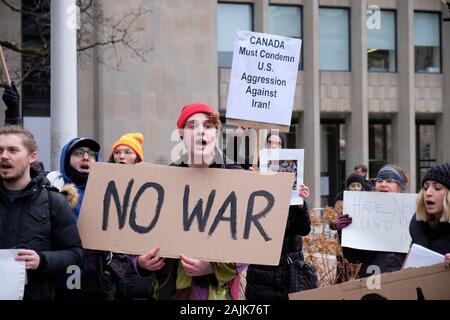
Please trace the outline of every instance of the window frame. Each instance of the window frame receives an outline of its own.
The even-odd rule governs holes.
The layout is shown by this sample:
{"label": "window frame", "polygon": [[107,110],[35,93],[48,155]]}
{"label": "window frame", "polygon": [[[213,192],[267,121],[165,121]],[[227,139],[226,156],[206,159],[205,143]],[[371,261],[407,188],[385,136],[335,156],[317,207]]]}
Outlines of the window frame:
{"label": "window frame", "polygon": [[[254,3],[252,2],[244,2],[222,1],[218,1],[217,4],[217,10],[216,14],[218,19],[218,10],[219,4],[243,5],[250,6],[251,12],[251,30],[248,30],[253,32],[255,29],[255,16]],[[231,59],[229,64],[227,63],[221,63],[220,54],[223,53],[228,53],[228,51],[219,51],[218,48],[219,36],[217,31],[217,55],[218,61],[217,59],[218,68],[227,69],[231,69],[232,65],[232,61],[233,51],[231,51]],[[218,25],[216,25],[216,28],[218,28]]]}
{"label": "window frame", "polygon": [[[413,20],[414,18],[415,13],[426,13],[437,14],[439,22],[439,53],[439,72],[432,72],[416,71],[415,64],[415,62],[414,63],[414,73],[417,74],[443,74],[443,70],[442,43],[443,45],[442,38],[442,14],[440,11],[424,10],[414,10],[413,15]],[[413,23],[413,37],[414,57],[414,61],[415,61],[416,61],[415,50],[416,44],[415,46],[414,39],[414,20]]]}
{"label": "window frame", "polygon": [[[303,51],[304,45],[304,5],[300,4],[292,4],[286,3],[280,4],[271,2],[268,6],[268,15],[269,21],[268,28],[270,28],[270,6],[287,7],[296,7],[300,8],[300,38],[302,41],[298,70],[303,72],[304,68],[304,62],[303,55],[304,49]],[[271,30],[267,30],[268,33]]]}
{"label": "window frame", "polygon": [[[352,26],[351,19],[352,9],[351,7],[339,6],[319,6],[319,14],[318,31],[319,33],[318,38],[319,60],[319,73],[320,71],[327,72],[352,72],[352,50],[351,52],[352,44]],[[347,16],[348,24],[348,40],[349,38],[348,45],[348,70],[339,70],[321,69],[320,66],[320,9],[342,9],[347,11],[348,13],[348,18]]]}
{"label": "window frame", "polygon": [[[380,12],[383,11],[387,11],[394,12],[394,24],[395,28],[394,32],[395,42],[395,70],[393,71],[378,71],[376,70],[372,71],[368,69],[366,70],[370,73],[389,73],[391,74],[398,73],[398,14],[396,9],[384,9],[380,8]],[[367,52],[367,61],[369,57]],[[367,49],[369,49],[368,47],[367,45]],[[367,39],[368,41],[368,36]]]}

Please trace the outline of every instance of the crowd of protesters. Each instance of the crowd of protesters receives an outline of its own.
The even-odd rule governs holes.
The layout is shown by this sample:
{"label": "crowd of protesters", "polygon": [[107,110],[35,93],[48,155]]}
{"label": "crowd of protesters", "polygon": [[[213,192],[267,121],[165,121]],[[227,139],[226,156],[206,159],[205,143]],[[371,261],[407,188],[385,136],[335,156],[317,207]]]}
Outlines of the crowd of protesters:
{"label": "crowd of protesters", "polygon": [[[83,249],[76,225],[92,164],[101,161],[99,143],[91,138],[75,137],[66,143],[61,152],[59,171],[47,172],[38,161],[37,143],[33,136],[22,124],[20,109],[20,96],[14,83],[5,88],[2,98],[6,106],[5,125],[0,132],[0,249],[19,249],[15,260],[25,261],[27,276],[24,299],[59,299],[63,300],[92,299],[190,299],[195,300],[240,299],[240,274],[247,269],[246,298],[251,299],[288,299],[290,282],[287,266],[293,260],[303,260],[301,237],[310,233],[311,223],[306,203],[290,206],[286,225],[280,261],[277,266],[247,265],[237,261],[228,263],[207,261],[181,255],[179,259],[164,258],[159,255],[160,246],[150,247],[147,254],[136,256],[106,251]],[[411,241],[444,255],[444,261],[450,264],[450,162],[435,165],[429,169],[422,180],[422,188],[418,196],[416,212],[410,223]],[[256,167],[249,166],[247,158],[244,167],[232,161],[218,147],[217,134],[222,127],[217,111],[205,104],[195,103],[181,107],[178,119],[174,122],[186,151],[172,166],[187,168],[245,170],[258,171]],[[388,165],[381,168],[371,183],[367,180],[367,167],[361,165],[346,179],[346,191],[405,192],[408,182],[408,175],[401,167]],[[353,262],[362,264],[359,276],[366,277],[368,266],[377,265],[382,273],[400,270],[406,254],[344,248],[343,257]],[[143,135],[137,132],[124,134],[112,146],[108,163],[133,165],[144,160]],[[67,267],[78,265],[82,271],[81,288],[67,288]],[[286,138],[283,134],[270,132],[266,138],[266,148],[287,148]],[[343,211],[330,226],[340,232],[352,223],[352,217]],[[305,199],[310,195],[308,186],[300,185],[299,196]],[[342,201],[343,195],[339,194],[333,204]]]}

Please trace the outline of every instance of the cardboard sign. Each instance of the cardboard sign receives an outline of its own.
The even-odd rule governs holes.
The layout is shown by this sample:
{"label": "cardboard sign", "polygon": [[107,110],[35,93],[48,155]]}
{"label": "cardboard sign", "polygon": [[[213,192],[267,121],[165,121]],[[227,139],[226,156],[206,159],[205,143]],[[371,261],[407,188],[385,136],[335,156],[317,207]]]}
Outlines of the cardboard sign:
{"label": "cardboard sign", "polygon": [[236,35],[226,113],[227,123],[237,124],[236,120],[244,121],[240,125],[246,127],[261,128],[276,127],[284,131],[289,131],[296,85],[301,46],[302,40],[291,38],[247,31],[238,31]]}
{"label": "cardboard sign", "polygon": [[160,256],[178,258],[181,253],[192,258],[210,261],[251,263],[277,265],[279,261],[287,218],[293,177],[293,173],[281,173],[269,176],[243,170],[205,169],[198,169],[142,164],[137,166],[116,164],[96,163],[91,169],[78,222],[78,226],[83,247],[132,254],[145,254],[157,244],[161,247]]}
{"label": "cardboard sign", "polygon": [[288,299],[295,300],[400,300],[450,300],[450,270],[442,264],[432,266],[414,269],[410,269],[389,273],[385,273],[380,276],[373,276],[336,285],[290,294]]}
{"label": "cardboard sign", "polygon": [[291,192],[291,205],[298,205],[303,204],[303,198],[299,197],[300,184],[303,184],[304,153],[304,149],[263,149],[260,153],[260,170],[262,173],[277,172],[291,172],[295,173],[295,176]]}
{"label": "cardboard sign", "polygon": [[366,250],[407,253],[409,250],[411,239],[409,232],[409,226],[411,219],[415,212],[417,194],[397,193],[367,192],[344,191],[344,213],[349,214],[352,218],[352,223],[347,227],[342,230],[342,246],[359,249]]}

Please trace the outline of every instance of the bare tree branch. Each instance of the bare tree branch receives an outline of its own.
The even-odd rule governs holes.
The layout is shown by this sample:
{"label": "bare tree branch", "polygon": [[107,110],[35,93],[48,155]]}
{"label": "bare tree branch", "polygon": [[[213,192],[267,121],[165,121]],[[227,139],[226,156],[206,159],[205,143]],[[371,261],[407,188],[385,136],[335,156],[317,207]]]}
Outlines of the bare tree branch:
{"label": "bare tree branch", "polygon": [[49,54],[49,50],[35,47],[36,48],[26,48],[20,47],[13,43],[8,41],[1,41],[0,39],[0,43],[2,47],[7,48],[15,52],[20,53],[26,55],[40,57],[45,57]]}
{"label": "bare tree branch", "polygon": [[[86,63],[94,62],[102,64],[115,70],[120,70],[126,60],[123,55],[128,53],[130,57],[139,59],[144,62],[146,57],[150,50],[135,40],[135,36],[144,29],[138,25],[141,18],[145,18],[151,11],[141,6],[129,9],[124,14],[117,16],[105,16],[101,2],[92,0],[77,0],[77,4],[80,10],[80,18],[82,22],[77,33],[77,50],[81,68]],[[34,35],[30,38],[24,37],[22,44],[4,38],[0,32],[0,43],[3,47],[20,54],[22,58],[30,57],[27,63],[22,63],[22,70],[12,71],[17,75],[21,82],[29,77],[35,80],[35,75],[42,71],[44,75],[49,70],[50,56],[50,0],[38,0],[22,1],[22,6],[17,8],[12,0],[0,0],[0,2],[12,11],[22,15],[22,21],[27,21],[25,33]],[[83,56],[90,59],[85,60]]]}
{"label": "bare tree branch", "polygon": [[[19,9],[19,8],[14,7],[9,1],[5,0],[0,0],[1,4],[2,3],[13,11],[18,13],[27,15],[38,19],[50,21],[50,14],[40,14],[35,12],[31,10],[24,10],[24,8]],[[40,5],[40,0],[39,2],[39,7]]]}

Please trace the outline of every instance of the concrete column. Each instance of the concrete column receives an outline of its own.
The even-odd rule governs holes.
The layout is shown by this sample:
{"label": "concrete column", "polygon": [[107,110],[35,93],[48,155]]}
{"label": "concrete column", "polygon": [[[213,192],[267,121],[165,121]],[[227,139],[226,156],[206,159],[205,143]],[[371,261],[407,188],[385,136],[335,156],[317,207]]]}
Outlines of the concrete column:
{"label": "concrete column", "polygon": [[52,84],[51,89],[51,164],[53,171],[59,168],[60,153],[63,146],[67,141],[77,135],[77,58],[76,27],[77,21],[75,0],[60,0],[51,2],[51,80]]}
{"label": "concrete column", "polygon": [[267,33],[268,31],[268,20],[269,0],[255,0],[254,5],[254,18],[255,16],[254,25],[254,31],[256,32]]}
{"label": "concrete column", "polygon": [[399,101],[398,112],[393,117],[392,129],[393,137],[393,143],[392,147],[393,157],[393,162],[398,164],[407,170],[410,176],[410,192],[415,191],[416,181],[416,148],[415,125],[414,75],[415,77],[414,56],[413,27],[414,23],[414,1],[398,1],[398,21],[402,21],[398,25],[398,53],[399,91]]}
{"label": "concrete column", "polygon": [[367,27],[366,23],[367,19],[367,0],[352,0],[351,21],[351,62],[352,78],[351,101],[351,113],[346,115],[346,156],[346,175],[352,173],[355,165],[360,164],[368,165],[369,158],[368,151],[369,144],[368,133],[368,86],[367,45]]}
{"label": "concrete column", "polygon": [[309,202],[310,208],[316,207],[320,207],[320,105],[319,100],[320,96],[319,91],[319,45],[318,41],[319,29],[319,0],[311,0],[305,2],[303,9],[304,25],[303,53],[304,55],[304,90],[303,99],[304,111],[299,121],[300,131],[299,147],[305,148],[305,158],[304,171],[305,183],[311,188],[311,194]]}
{"label": "concrete column", "polygon": [[[450,149],[448,146],[448,140],[450,129],[450,21],[446,22],[442,22],[442,63],[443,81],[442,114],[437,118],[437,162],[446,162],[450,161]],[[442,4],[443,17],[449,17],[448,9],[446,5]]]}

